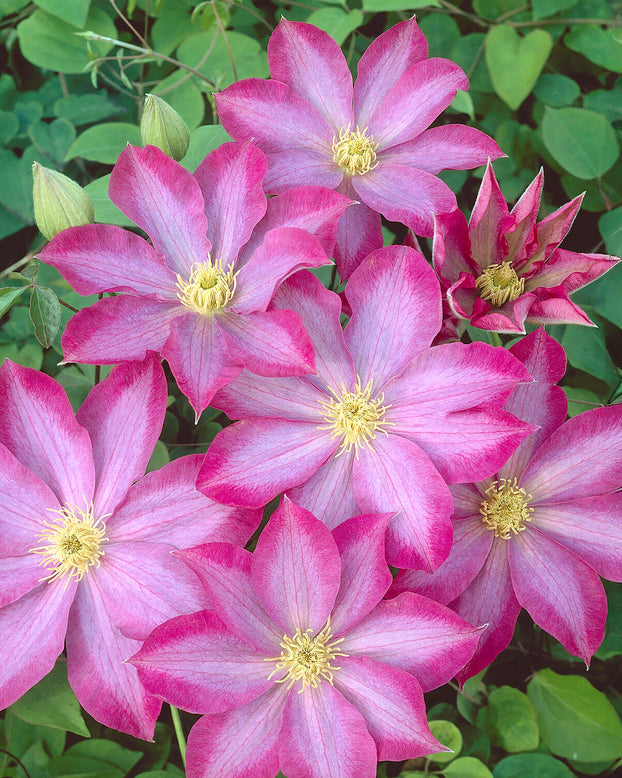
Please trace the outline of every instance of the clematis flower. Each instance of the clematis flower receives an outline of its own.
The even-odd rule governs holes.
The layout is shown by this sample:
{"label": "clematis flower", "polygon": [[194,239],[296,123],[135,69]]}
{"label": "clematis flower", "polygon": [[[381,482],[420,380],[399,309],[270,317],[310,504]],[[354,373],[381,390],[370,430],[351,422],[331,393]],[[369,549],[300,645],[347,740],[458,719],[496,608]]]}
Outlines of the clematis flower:
{"label": "clematis flower", "polygon": [[588,661],[602,641],[608,603],[599,576],[622,582],[622,491],[618,491],[622,485],[622,407],[618,405],[590,410],[565,422],[567,403],[563,390],[554,384],[564,375],[565,359],[563,348],[540,328],[511,348],[535,378],[535,383],[517,387],[505,407],[540,428],[526,439],[492,479],[450,487],[454,498],[454,544],[448,558],[433,575],[418,571],[399,572],[391,592],[415,591],[448,604],[464,618],[475,623],[488,623],[475,655],[459,677],[462,682],[485,667],[510,643],[519,611],[523,606],[540,627],[554,636],[571,653]]}
{"label": "clematis flower", "polygon": [[470,481],[475,472],[481,478],[493,473],[532,428],[500,409],[517,382],[530,380],[526,369],[505,350],[478,343],[468,345],[457,343],[428,348],[441,325],[441,299],[438,281],[423,256],[407,246],[391,246],[372,253],[350,278],[345,293],[354,314],[343,332],[340,322],[341,300],[306,270],[287,280],[274,297],[274,307],[298,311],[315,347],[317,376],[262,379],[244,372],[212,400],[232,418],[244,419],[219,433],[209,448],[197,487],[213,499],[235,505],[262,506],[283,491],[333,529],[344,517],[360,513],[397,513],[389,529],[387,552],[390,565],[434,569],[444,560],[450,549],[452,500],[445,481]]}
{"label": "clematis flower", "polygon": [[123,663],[156,625],[173,616],[206,607],[205,594],[196,577],[171,551],[211,540],[244,544],[259,523],[258,511],[233,509],[215,504],[194,489],[201,456],[183,457],[141,478],[160,432],[166,408],[167,386],[161,364],[152,356],[143,362],[118,366],[92,390],[75,417],[64,390],[50,377],[6,360],[0,368],[0,650],[0,710],[14,702],[51,670],[66,641],[68,678],[82,706],[101,723],[137,737],[151,740],[161,703],[143,688],[133,667]]}
{"label": "clematis flower", "polygon": [[390,601],[381,600],[392,579],[384,557],[384,533],[389,516],[359,516],[342,523],[332,534],[320,521],[285,498],[264,529],[253,554],[225,543],[211,543],[179,553],[206,586],[215,609],[177,617],[158,627],[132,659],[146,688],[172,704],[203,716],[194,726],[188,738],[187,767],[188,778],[216,778],[225,774],[233,778],[274,778],[279,769],[290,778],[373,778],[378,760],[400,760],[443,750],[426,725],[423,692],[445,684],[470,657],[480,633],[442,605],[409,593]]}
{"label": "clematis flower", "polygon": [[407,225],[419,235],[432,236],[432,214],[451,211],[457,204],[452,190],[436,176],[442,169],[471,169],[503,155],[496,143],[482,132],[467,126],[449,125],[427,128],[452,101],[458,90],[468,90],[468,78],[454,62],[440,58],[429,59],[427,42],[413,17],[392,27],[374,41],[360,59],[355,87],[346,60],[337,43],[326,33],[309,24],[281,20],[270,39],[267,50],[272,80],[248,79],[233,84],[215,97],[220,119],[228,133],[237,140],[251,138],[268,156],[268,170],[264,184],[267,192],[276,194],[296,185],[313,184],[339,190],[359,203],[348,209],[340,221],[335,256],[341,279],[347,278],[367,254],[383,246],[380,215]]}
{"label": "clematis flower", "polygon": [[156,147],[126,147],[112,171],[109,190],[112,201],[150,237],[152,245],[132,232],[110,225],[90,225],[64,231],[40,252],[39,259],[55,266],[80,295],[108,292],[123,294],[101,300],[72,317],[62,337],[65,361],[106,364],[143,359],[148,350],[159,352],[168,362],[182,392],[188,397],[198,417],[216,390],[237,375],[243,367],[265,376],[303,374],[314,371],[313,350],[297,314],[287,311],[266,311],[272,296],[281,281],[296,269],[324,265],[335,241],[336,222],[350,201],[336,193],[316,188],[299,189],[268,208],[261,184],[266,168],[265,155],[250,143],[227,143],[211,153],[192,175]]}
{"label": "clematis flower", "polygon": [[581,195],[536,224],[543,181],[541,170],[510,212],[489,163],[469,223],[460,211],[436,216],[433,256],[434,264],[453,314],[482,329],[508,333],[524,333],[525,321],[536,323],[573,323],[593,326],[591,319],[567,296],[602,275],[618,262],[618,258],[606,255],[578,253],[559,248],[560,243],[568,232],[580,207]]}

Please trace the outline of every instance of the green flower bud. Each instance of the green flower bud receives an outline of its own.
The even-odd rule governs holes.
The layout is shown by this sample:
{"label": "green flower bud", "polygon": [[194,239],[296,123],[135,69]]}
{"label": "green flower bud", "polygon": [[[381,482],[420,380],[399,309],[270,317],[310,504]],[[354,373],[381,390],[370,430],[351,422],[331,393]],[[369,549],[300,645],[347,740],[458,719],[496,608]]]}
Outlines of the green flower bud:
{"label": "green flower bud", "polygon": [[182,118],[173,108],[160,98],[152,94],[146,94],[140,126],[143,145],[153,145],[159,148],[176,161],[182,160],[188,149],[190,141],[190,134],[187,126]]}
{"label": "green flower bud", "polygon": [[42,234],[50,241],[56,234],[69,227],[94,223],[94,207],[91,198],[81,186],[71,179],[63,174],[34,162],[32,167],[33,175],[33,194],[35,221]]}

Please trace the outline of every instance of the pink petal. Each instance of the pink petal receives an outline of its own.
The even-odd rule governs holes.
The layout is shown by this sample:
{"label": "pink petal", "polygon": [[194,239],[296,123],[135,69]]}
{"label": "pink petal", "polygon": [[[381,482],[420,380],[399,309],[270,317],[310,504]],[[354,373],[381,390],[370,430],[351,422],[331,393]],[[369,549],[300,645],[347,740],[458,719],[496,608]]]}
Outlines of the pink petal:
{"label": "pink petal", "polygon": [[156,721],[161,707],[161,701],[147,693],[139,680],[136,668],[125,662],[140,648],[140,642],[126,637],[115,627],[107,611],[107,606],[97,586],[97,577],[86,574],[79,587],[74,604],[71,610],[67,634],[67,667],[69,681],[82,707],[101,724],[146,740],[152,740]]}
{"label": "pink petal", "polygon": [[309,149],[294,145],[292,140],[292,147],[285,148],[273,151],[267,153],[269,167],[264,182],[264,188],[267,193],[279,195],[285,193],[293,187],[312,186],[333,189],[339,186],[343,179],[343,172],[335,165],[331,150],[330,154],[324,149],[320,151],[313,149]]}
{"label": "pink petal", "polygon": [[452,101],[458,89],[468,91],[469,85],[467,77],[459,66],[447,59],[433,58],[419,61],[411,66],[392,87],[370,117],[367,125],[379,147],[379,152],[410,140],[425,130]]}
{"label": "pink petal", "polygon": [[[41,568],[39,558],[34,554],[30,554],[26,551],[22,553],[12,554],[10,551],[0,557],[0,609],[17,600],[37,587],[46,577],[46,571]],[[35,538],[31,538],[30,549]]]}
{"label": "pink petal", "polygon": [[535,299],[529,308],[528,315],[528,320],[533,323],[540,324],[576,324],[593,327],[597,326],[581,308],[570,300],[562,286],[549,289],[539,288],[534,295]]}
{"label": "pink petal", "polygon": [[238,422],[226,428],[216,436],[210,447],[199,475],[197,488],[212,499],[228,504],[255,507],[261,507],[286,489],[307,481],[336,449],[339,444],[326,431],[311,423],[268,419]]}
{"label": "pink petal", "polygon": [[454,538],[450,553],[446,560],[432,573],[421,570],[401,570],[394,580],[389,593],[394,596],[402,592],[411,591],[447,605],[457,598],[475,578],[483,566],[489,553],[493,539],[493,533],[486,530],[480,515],[471,518],[453,521]]}
{"label": "pink petal", "polygon": [[437,175],[441,171],[446,169],[459,170],[474,168],[486,163],[487,159],[495,159],[505,155],[494,140],[475,128],[462,125],[443,125],[425,130],[419,135],[389,148],[382,152],[382,161],[403,164]]}
{"label": "pink petal", "polygon": [[515,225],[515,217],[509,214],[507,204],[498,184],[491,164],[488,163],[469,222],[469,228],[472,250],[472,255],[482,270],[492,264],[497,264],[507,259],[507,244],[504,239],[504,235]]}
{"label": "pink petal", "polygon": [[415,355],[427,348],[440,328],[441,320],[441,302],[439,286],[433,271],[420,254],[405,246],[391,246],[372,253],[349,279],[346,295],[354,313],[344,332],[346,344],[354,358],[358,376],[363,387],[372,380],[374,393],[380,392],[391,378],[400,374]]}
{"label": "pink petal", "polygon": [[128,146],[121,154],[112,172],[109,187],[110,198],[129,218],[148,234],[157,253],[162,255],[172,271],[187,276],[190,272],[193,264],[206,261],[211,246],[206,236],[207,224],[201,191],[193,176],[158,148],[151,146],[144,148]]}
{"label": "pink petal", "polygon": [[414,16],[408,20],[395,25],[374,40],[363,54],[358,65],[358,75],[354,89],[354,107],[356,120],[361,129],[368,126],[370,117],[375,111],[389,91],[407,70],[418,61],[426,59],[428,55],[427,41],[417,24]]}
{"label": "pink petal", "polygon": [[517,599],[540,627],[551,634],[562,643],[569,653],[581,657],[588,665],[592,655],[602,642],[607,611],[606,595],[597,573],[576,555],[535,528],[531,528],[510,540],[509,557],[512,582]]}
{"label": "pink petal", "polygon": [[[355,202],[345,212],[339,221],[334,256],[340,278],[345,281],[361,263],[368,254],[382,247],[383,243],[380,214],[370,208],[364,202]],[[345,179],[341,188],[348,197],[357,200],[357,195],[352,185],[351,180]]]}
{"label": "pink petal", "polygon": [[306,688],[299,694],[289,692],[284,713],[283,724],[279,738],[279,762],[281,770],[290,778],[316,778],[321,775],[333,778],[373,778],[376,774],[377,753],[375,745],[361,713],[328,683],[321,683],[316,689]]}
{"label": "pink petal", "polygon": [[440,751],[443,746],[432,736],[427,723],[425,705],[420,685],[410,674],[382,662],[352,656],[339,659],[340,669],[335,674],[335,686],[352,705],[363,714],[367,726],[376,744],[379,760],[398,761],[415,758]]}
{"label": "pink petal", "polygon": [[340,323],[341,307],[341,300],[336,294],[326,289],[312,273],[301,270],[281,285],[273,301],[273,307],[293,310],[301,316],[305,327],[314,345],[317,376],[326,386],[339,391],[342,384],[347,387],[354,385],[355,373],[353,360],[344,341],[344,334]]}
{"label": "pink petal", "polygon": [[225,543],[209,543],[176,553],[196,574],[211,596],[214,609],[220,619],[234,635],[245,644],[254,646],[255,650],[265,656],[273,656],[277,652],[284,633],[267,614],[256,595],[251,575],[252,554],[244,549],[235,547]]}
{"label": "pink petal", "polygon": [[537,248],[536,235],[536,222],[539,209],[543,182],[543,168],[539,172],[513,207],[511,213],[516,222],[516,229],[506,235],[509,252],[508,256],[515,262],[522,264],[523,260],[531,256]]}
{"label": "pink petal", "polygon": [[318,632],[324,627],[331,612],[340,586],[341,570],[339,552],[329,530],[311,514],[284,497],[281,503],[260,535],[251,563],[251,572],[254,589],[260,602],[272,619],[291,637],[299,628],[302,632],[308,629]]}
{"label": "pink petal", "polygon": [[170,703],[192,713],[217,713],[242,706],[258,697],[273,686],[274,681],[268,678],[269,670],[264,658],[233,635],[217,616],[209,611],[203,611],[171,619],[154,630],[130,661],[137,669],[141,681],[147,690]]}
{"label": "pink petal", "polygon": [[385,162],[379,157],[378,166],[364,175],[358,176],[354,182],[355,191],[362,201],[372,209],[379,212],[391,221],[402,222],[420,236],[429,237],[433,236],[433,216],[453,210],[456,206],[455,195],[443,181],[429,173],[400,164]]}
{"label": "pink petal", "polygon": [[607,493],[620,487],[620,468],[622,464],[622,406],[616,405],[587,411],[569,420],[551,434],[535,454],[523,474],[521,485],[532,495],[538,503],[567,502],[572,499]]}
{"label": "pink petal", "polygon": [[327,33],[310,24],[290,22],[282,18],[268,42],[268,55],[271,77],[286,84],[310,103],[330,123],[337,136],[340,129],[351,125],[353,120],[352,103],[352,77],[341,49]]}
{"label": "pink petal", "polygon": [[207,232],[212,246],[211,250],[213,258],[222,262],[223,267],[235,264],[241,249],[249,239],[255,226],[266,213],[266,198],[261,184],[267,169],[267,163],[264,153],[249,141],[234,143],[226,143],[210,153],[197,168],[194,175],[199,184],[203,196],[207,221]]}
{"label": "pink petal", "polygon": [[211,541],[218,541],[244,545],[260,522],[261,512],[255,509],[228,507],[214,502],[196,490],[197,475],[204,458],[202,454],[179,457],[157,471],[148,473],[129,489],[126,499],[106,524],[107,536],[111,542],[132,541],[155,541],[170,544],[180,549]]}
{"label": "pink petal", "polygon": [[177,300],[175,285],[176,276],[161,258],[143,238],[131,232],[111,225],[91,224],[63,230],[37,254],[41,260],[56,267],[71,286],[83,296],[104,292],[127,292],[142,295],[155,295],[160,299]]}
{"label": "pink petal", "polygon": [[115,297],[105,298],[80,311],[69,320],[61,340],[65,362],[78,362],[90,364],[110,364],[122,361],[144,360],[149,351],[160,352],[169,334],[171,321],[185,312],[181,305],[160,302],[154,299],[137,297],[123,294]]}
{"label": "pink petal", "polygon": [[466,663],[472,656],[479,639],[480,630],[469,625],[447,607],[414,593],[406,592],[391,600],[382,600],[372,612],[349,631],[340,647],[343,652],[355,656],[366,656],[373,660],[385,663],[410,673],[418,680],[425,692],[447,683]]}
{"label": "pink petal", "polygon": [[491,550],[485,563],[478,575],[460,597],[451,604],[452,609],[470,623],[476,625],[488,625],[480,634],[480,640],[473,658],[456,677],[461,685],[469,678],[488,666],[511,643],[517,618],[521,608],[514,593],[508,562],[508,544],[513,542],[493,537]]}
{"label": "pink petal", "polygon": [[232,308],[237,312],[244,314],[253,311],[265,311],[272,299],[278,286],[290,275],[298,270],[309,267],[317,267],[330,263],[321,245],[316,237],[301,229],[290,227],[285,227],[272,230],[266,233],[262,244],[239,272]]}
{"label": "pink petal", "polygon": [[452,284],[456,284],[462,272],[479,275],[478,266],[472,260],[470,243],[467,222],[462,212],[457,209],[449,213],[436,215],[434,222],[433,265],[438,275]]}
{"label": "pink petal", "polygon": [[500,476],[506,478],[520,478],[533,453],[550,434],[566,420],[567,402],[565,392],[554,384],[564,376],[566,365],[566,359],[564,349],[540,327],[516,343],[510,350],[524,365],[534,379],[533,383],[520,385],[515,388],[505,405],[505,409],[524,421],[539,427],[526,438],[498,472]]}
{"label": "pink petal", "polygon": [[331,630],[334,635],[341,635],[348,631],[352,625],[369,613],[386,593],[392,581],[392,576],[385,560],[385,537],[387,525],[393,516],[389,514],[357,516],[342,523],[333,531],[333,537],[337,545],[341,559],[341,582],[331,617]]}
{"label": "pink petal", "polygon": [[512,334],[525,334],[525,321],[527,317],[532,321],[531,310],[536,300],[536,295],[526,293],[512,302],[508,302],[500,309],[490,309],[489,305],[478,298],[476,299],[474,313],[471,320],[471,325],[490,331]]}
{"label": "pink petal", "polygon": [[377,435],[373,442],[373,449],[361,448],[354,466],[354,492],[361,511],[368,513],[399,512],[389,526],[387,538],[387,560],[392,566],[412,568],[417,567],[432,571],[447,557],[451,545],[452,533],[450,517],[452,510],[451,496],[445,483],[424,452],[414,443],[397,435],[390,434],[386,436]]}
{"label": "pink petal", "polygon": [[493,479],[488,479],[479,484],[451,484],[450,489],[454,503],[454,511],[453,518],[468,518],[479,515],[481,504],[484,498],[484,493]]}
{"label": "pink petal", "polygon": [[187,773],[190,778],[221,778],[225,775],[230,778],[274,778],[279,769],[277,747],[286,692],[281,685],[274,685],[270,691],[245,706],[224,713],[204,716],[194,725],[188,737],[187,762]]}
{"label": "pink petal", "polygon": [[151,357],[143,362],[135,362],[117,366],[104,381],[94,386],[76,416],[79,423],[87,429],[92,442],[96,481],[96,486],[93,500],[99,514],[110,514],[125,496],[131,484],[143,475],[161,431],[166,410],[167,396],[167,382],[158,358]]}
{"label": "pink petal", "polygon": [[202,412],[209,404],[215,392],[238,375],[243,366],[229,354],[225,336],[218,324],[216,316],[206,316],[192,312],[174,318],[170,324],[170,334],[162,349],[162,356],[167,359],[180,389],[188,398],[195,412],[197,421]]}
{"label": "pink petal", "polygon": [[536,234],[537,250],[528,260],[530,265],[543,259],[547,259],[559,245],[570,229],[580,208],[583,197],[581,194],[548,216],[536,226]]}
{"label": "pink petal", "polygon": [[0,610],[0,631],[2,638],[0,645],[0,661],[2,668],[0,683],[0,709],[7,708],[52,670],[57,659],[63,650],[69,609],[75,595],[76,585],[72,580],[66,587],[62,580],[51,584],[45,583]]}
{"label": "pink petal", "polygon": [[617,257],[607,255],[578,253],[561,249],[557,249],[544,265],[531,277],[526,281],[525,288],[530,291],[543,287],[548,288],[560,286],[569,294],[583,287],[608,271],[620,261]]}
{"label": "pink petal", "polygon": [[20,366],[6,359],[0,367],[0,442],[24,465],[31,470],[48,485],[63,506],[83,507],[92,501],[95,480],[91,442],[88,433],[76,420],[71,405],[63,388],[49,376],[34,370]]}

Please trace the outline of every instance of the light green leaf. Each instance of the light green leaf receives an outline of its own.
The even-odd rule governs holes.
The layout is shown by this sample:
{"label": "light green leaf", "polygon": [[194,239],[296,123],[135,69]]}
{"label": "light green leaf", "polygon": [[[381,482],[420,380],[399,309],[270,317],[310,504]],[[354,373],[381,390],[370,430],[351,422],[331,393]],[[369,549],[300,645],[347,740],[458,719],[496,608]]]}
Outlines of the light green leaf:
{"label": "light green leaf", "polygon": [[588,762],[614,760],[622,755],[622,722],[604,694],[596,689],[583,677],[570,675],[566,676],[559,675],[547,668],[537,672],[527,686],[527,693],[536,711],[541,735],[544,742],[553,753],[561,757]]}
{"label": "light green leaf", "polygon": [[472,99],[469,93],[462,90],[457,90],[457,92],[449,107],[453,110],[459,113],[464,113],[470,116],[472,120],[474,117],[474,108]]}
{"label": "light green leaf", "polygon": [[[222,89],[237,80],[252,77],[266,78],[269,74],[267,55],[259,41],[240,33],[227,31],[227,38],[231,51],[231,55],[221,32],[209,31],[190,36],[178,47],[177,56],[182,63],[196,69],[213,82],[218,89]],[[237,70],[235,76],[231,62],[232,56]],[[212,47],[215,34],[218,37]],[[211,52],[205,60],[206,51]]]}
{"label": "light green leaf", "polygon": [[66,778],[117,778],[122,778],[141,758],[143,752],[126,749],[122,747],[114,741],[101,739],[92,739],[77,743],[71,747],[60,757],[53,758],[49,764],[49,773],[51,777]]}
{"label": "light green leaf", "polygon": [[514,28],[501,24],[492,28],[486,36],[486,60],[492,83],[499,97],[513,110],[517,110],[525,99],[531,92],[547,60],[553,45],[553,41],[549,33],[543,30],[534,30],[521,38]]}
{"label": "light green leaf", "polygon": [[[86,40],[75,34],[79,29],[42,10],[38,10],[17,25],[17,33],[22,53],[26,59],[39,67],[64,73],[81,73],[89,61],[89,57]],[[85,28],[101,35],[112,37],[116,36],[116,29],[110,17],[98,7],[92,7],[85,23]],[[100,41],[89,43],[96,56],[103,56],[110,50],[111,44]]]}
{"label": "light green leaf", "polygon": [[10,287],[8,288],[0,288],[0,318],[5,315],[5,314],[17,300],[25,290],[27,287],[14,288]]}
{"label": "light green leaf", "polygon": [[341,46],[349,35],[356,29],[363,24],[363,15],[360,10],[355,9],[348,13],[340,8],[335,7],[331,8],[320,9],[312,13],[307,20],[308,23],[312,24],[326,32]]}
{"label": "light green leaf", "polygon": [[34,326],[35,334],[38,340],[44,348],[49,348],[52,344],[60,327],[61,319],[61,306],[57,296],[51,289],[37,286],[32,289],[30,304],[30,316]]}
{"label": "light green leaf", "polygon": [[93,201],[95,213],[95,222],[105,224],[111,224],[119,226],[134,226],[132,221],[129,219],[113,204],[108,195],[108,188],[110,177],[110,173],[89,183],[84,188]]}
{"label": "light green leaf", "polygon": [[535,712],[529,698],[519,690],[510,686],[503,686],[492,691],[488,697],[487,722],[502,748],[511,753],[534,750],[539,744],[539,735]]}
{"label": "light green leaf", "polygon": [[91,0],[34,0],[36,5],[43,10],[78,28],[83,28],[86,22],[88,16]]}
{"label": "light green leaf", "polygon": [[578,0],[532,0],[533,19],[537,20],[549,17],[563,10],[566,10],[576,5]]}
{"label": "light green leaf", "polygon": [[593,179],[603,175],[611,168],[619,157],[620,151],[615,132],[606,117],[601,114],[581,108],[567,108],[555,109],[546,107],[542,123],[542,133],[546,148],[560,165],[573,176],[583,179]]}
{"label": "light green leaf", "polygon": [[618,86],[610,90],[596,90],[585,95],[583,99],[583,107],[595,111],[604,115],[612,122],[622,120],[622,87]]}
{"label": "light green leaf", "polygon": [[544,73],[539,78],[535,86],[534,91],[536,98],[547,105],[556,108],[568,106],[572,104],[580,95],[580,87],[574,80],[566,76],[552,73]]}
{"label": "light green leaf", "polygon": [[455,758],[460,752],[462,748],[462,736],[457,726],[451,722],[446,720],[434,720],[429,722],[430,731],[435,738],[445,746],[451,750],[451,752],[440,752],[430,755],[430,758],[441,765],[446,764]]}
{"label": "light green leaf", "polygon": [[425,7],[441,7],[440,3],[436,0],[363,0],[362,6],[364,11],[371,12],[379,11],[384,12],[393,11],[412,10]]}
{"label": "light green leaf", "polygon": [[493,778],[493,775],[483,762],[476,758],[470,756],[466,756],[456,759],[443,769],[443,775],[447,778]]}
{"label": "light green leaf", "polygon": [[191,20],[190,9],[175,8],[172,4],[165,7],[163,13],[159,15],[153,25],[152,32],[152,45],[157,52],[167,56],[171,55],[177,46],[190,36],[201,31],[200,19]]}
{"label": "light green leaf", "polygon": [[190,144],[188,151],[181,163],[183,167],[193,172],[209,153],[224,143],[231,140],[230,137],[221,125],[205,125],[196,129],[191,135]]}
{"label": "light green leaf", "polygon": [[581,54],[594,63],[613,72],[622,73],[622,43],[614,38],[614,30],[606,30],[596,25],[582,25],[576,27],[573,31],[565,36],[564,43],[568,48]]}
{"label": "light green leaf", "polygon": [[65,158],[67,162],[76,157],[81,157],[88,160],[110,164],[114,164],[128,143],[132,145],[141,146],[142,142],[140,131],[138,127],[132,124],[120,122],[112,122],[95,125],[85,130],[74,142],[70,147]]}
{"label": "light green leaf", "polygon": [[147,465],[146,472],[150,472],[159,469],[170,462],[170,458],[168,450],[166,446],[163,442],[158,440],[155,446],[152,454]]}
{"label": "light green leaf", "polygon": [[601,404],[601,399],[592,391],[583,387],[562,386],[568,400],[568,416],[571,418],[593,407],[596,407]]}
{"label": "light green leaf", "polygon": [[447,57],[453,46],[457,43],[461,36],[460,30],[456,21],[449,14],[434,13],[425,15],[420,21],[419,25],[428,42],[429,48],[429,55],[432,57]]}
{"label": "light green leaf", "polygon": [[574,773],[562,762],[547,754],[535,753],[529,754],[525,753],[513,755],[502,759],[494,768],[493,774],[495,778],[524,778],[529,775],[539,778],[574,778]]}
{"label": "light green leaf", "polygon": [[31,341],[20,349],[15,343],[7,344],[0,344],[0,365],[7,358],[20,365],[38,370],[41,368],[43,360],[43,352],[41,346],[37,343]]}

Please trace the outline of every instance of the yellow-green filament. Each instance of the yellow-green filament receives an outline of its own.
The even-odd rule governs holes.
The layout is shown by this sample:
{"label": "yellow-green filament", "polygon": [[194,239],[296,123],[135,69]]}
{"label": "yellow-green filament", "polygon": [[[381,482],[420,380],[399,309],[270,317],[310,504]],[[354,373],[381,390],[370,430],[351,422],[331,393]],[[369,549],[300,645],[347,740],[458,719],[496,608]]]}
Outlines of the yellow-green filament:
{"label": "yellow-green filament", "polygon": [[495,307],[499,307],[508,301],[512,302],[524,293],[525,282],[524,278],[520,278],[509,262],[489,265],[475,281],[476,288],[481,298]]}
{"label": "yellow-green filament", "polygon": [[234,296],[236,285],[236,274],[233,270],[233,265],[229,265],[225,271],[222,266],[221,261],[212,262],[209,258],[207,262],[194,264],[188,282],[178,274],[177,278],[178,297],[183,305],[203,315],[210,315],[225,308]]}
{"label": "yellow-green filament", "polygon": [[334,162],[348,175],[363,175],[377,166],[376,151],[378,144],[374,143],[373,136],[367,136],[367,128],[361,131],[357,125],[356,131],[350,131],[350,125],[349,127],[340,130],[338,139],[334,137],[332,147]]}
{"label": "yellow-green filament", "polygon": [[486,527],[494,532],[495,536],[506,540],[510,539],[511,533],[516,534],[526,529],[525,523],[531,521],[530,515],[534,510],[527,505],[532,498],[523,488],[519,488],[516,477],[513,480],[502,478],[491,484],[485,492],[486,498],[482,503],[480,509],[482,520]]}
{"label": "yellow-green filament", "polygon": [[287,683],[289,690],[296,682],[301,681],[300,694],[306,687],[317,688],[321,681],[325,680],[333,685],[333,672],[340,669],[330,663],[337,657],[345,657],[349,655],[339,652],[336,648],[345,638],[333,640],[330,630],[330,616],[325,626],[315,637],[311,637],[313,630],[309,628],[303,632],[298,628],[293,636],[284,635],[280,644],[282,651],[279,657],[269,657],[264,661],[277,662],[276,666],[268,677],[270,678],[281,670],[288,670],[283,678],[277,679],[275,683]]}

